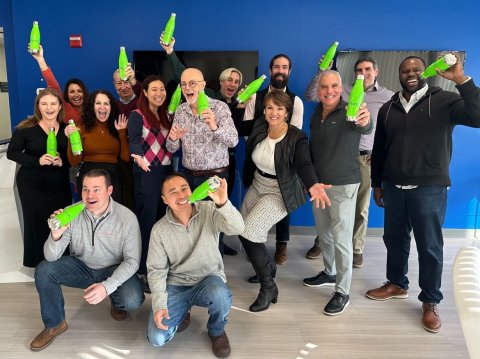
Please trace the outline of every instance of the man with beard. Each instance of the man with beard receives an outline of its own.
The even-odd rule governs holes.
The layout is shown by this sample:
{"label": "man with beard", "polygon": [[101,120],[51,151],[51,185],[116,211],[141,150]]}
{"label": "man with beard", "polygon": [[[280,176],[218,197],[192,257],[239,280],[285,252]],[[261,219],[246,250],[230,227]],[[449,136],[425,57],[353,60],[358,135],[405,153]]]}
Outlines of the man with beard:
{"label": "man with beard", "polygon": [[[301,99],[289,90],[287,86],[292,66],[290,58],[284,54],[277,54],[271,60],[269,65],[270,73],[270,84],[268,88],[264,89],[253,95],[247,103],[244,116],[244,121],[252,121],[245,124],[244,128],[239,130],[240,135],[248,136],[253,128],[254,122],[263,116],[263,101],[267,93],[272,90],[278,90],[286,92],[289,96],[293,104],[293,108],[288,117],[287,122],[301,129],[303,124],[303,103]],[[275,260],[276,264],[285,264],[288,258],[287,253],[287,244],[289,240],[289,234],[290,214],[276,224],[276,245]],[[249,277],[249,282],[254,283],[258,283],[257,276]]]}
{"label": "man with beard", "polygon": [[444,71],[437,70],[438,75],[455,82],[460,95],[426,84],[420,75],[425,69],[425,62],[420,58],[412,56],[402,60],[399,69],[399,79],[403,90],[395,94],[392,99],[383,105],[379,112],[372,157],[372,182],[375,204],[385,209],[384,226],[384,241],[387,251],[387,281],[381,287],[367,291],[365,296],[374,300],[402,299],[408,297],[408,261],[412,228],[417,246],[419,266],[419,284],[421,291],[418,298],[422,303],[422,325],[425,330],[435,333],[442,327],[437,305],[443,298],[440,288],[443,265],[443,245],[442,226],[444,222],[447,198],[447,190],[451,185],[449,174],[449,166],[452,150],[452,133],[454,125],[463,125],[476,128],[480,127],[480,90],[470,77],[465,76],[463,68],[458,59],[455,65]]}

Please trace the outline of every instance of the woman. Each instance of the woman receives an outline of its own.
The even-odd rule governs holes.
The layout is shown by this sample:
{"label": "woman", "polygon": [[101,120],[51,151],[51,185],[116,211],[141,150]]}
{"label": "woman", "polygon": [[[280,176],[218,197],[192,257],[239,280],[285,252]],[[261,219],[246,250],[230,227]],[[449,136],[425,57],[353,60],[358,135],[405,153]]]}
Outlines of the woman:
{"label": "woman", "polygon": [[130,150],[136,164],[133,170],[136,207],[136,214],[140,225],[142,240],[142,252],[140,266],[138,273],[144,284],[145,291],[149,292],[148,283],[146,277],[146,261],[151,230],[156,221],[165,215],[166,206],[161,197],[161,184],[165,175],[173,171],[172,162],[172,153],[168,152],[165,147],[166,140],[171,127],[171,119],[167,117],[166,90],[164,84],[160,77],[155,75],[150,75],[143,80],[142,91],[137,103],[137,109],[130,114],[128,125],[128,130]]}
{"label": "woman", "polygon": [[[64,111],[64,123],[68,123],[68,119],[73,119],[77,125],[82,122],[88,96],[88,91],[85,85],[81,80],[75,78],[67,81],[65,85],[62,99]],[[44,53],[43,48],[40,44],[40,51],[32,55],[38,63],[43,76],[47,82],[47,86],[56,89],[60,95],[63,93],[52,71],[48,66],[44,58]]]}
{"label": "woman", "polygon": [[[64,133],[62,98],[56,90],[48,88],[39,92],[34,104],[34,115],[19,124],[11,139],[7,152],[7,158],[20,164],[21,166],[16,176],[16,180],[23,213],[24,231],[24,255],[23,264],[27,267],[35,267],[44,259],[43,246],[49,234],[49,229],[46,222],[52,212],[59,208],[63,208],[71,203],[71,197],[69,186],[67,152],[67,139]],[[57,140],[57,156],[53,157],[45,152],[49,128],[54,128]]]}
{"label": "woman", "polygon": [[[78,124],[83,147],[83,151],[82,155],[73,155],[70,145],[68,148],[68,160],[72,166],[80,165],[77,177],[77,188],[80,193],[83,175],[92,169],[104,169],[109,172],[112,180],[113,188],[112,198],[117,202],[121,203],[121,190],[119,181],[118,162],[119,157],[124,161],[128,161],[130,157],[127,138],[127,125],[128,119],[123,115],[118,115],[118,111],[115,99],[111,93],[105,90],[97,90],[90,95],[85,114],[83,124]],[[65,132],[67,137],[78,128],[74,126],[67,126]]]}
{"label": "woman", "polygon": [[260,282],[260,292],[257,299],[250,307],[250,311],[255,312],[267,310],[271,302],[276,304],[278,293],[278,289],[273,279],[275,269],[274,264],[265,246],[269,229],[288,214],[292,212],[305,203],[306,199],[302,182],[308,190],[313,200],[317,200],[317,206],[321,203],[323,209],[329,200],[324,190],[330,186],[317,183],[317,179],[314,168],[311,162],[308,142],[306,134],[294,126],[287,124],[286,120],[292,108],[292,103],[288,95],[281,91],[271,91],[265,96],[264,103],[265,120],[261,119],[256,122],[247,142],[247,152],[243,172],[244,184],[248,189],[241,207],[241,212],[245,222],[245,230],[239,237]]}

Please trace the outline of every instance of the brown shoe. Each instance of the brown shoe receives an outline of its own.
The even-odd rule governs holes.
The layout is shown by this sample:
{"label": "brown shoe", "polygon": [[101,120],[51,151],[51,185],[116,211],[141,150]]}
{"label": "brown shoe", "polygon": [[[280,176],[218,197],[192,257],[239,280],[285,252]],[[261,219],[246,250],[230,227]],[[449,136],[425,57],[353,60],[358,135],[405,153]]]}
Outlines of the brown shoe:
{"label": "brown shoe", "polygon": [[287,255],[287,242],[278,242],[277,240],[276,245],[275,260],[276,264],[281,265],[285,264],[286,263],[288,258]]}
{"label": "brown shoe", "polygon": [[321,247],[315,244],[308,250],[306,254],[306,258],[311,259],[315,259],[319,258],[322,253]]}
{"label": "brown shoe", "polygon": [[127,311],[116,308],[112,303],[110,313],[113,319],[117,321],[122,321],[126,319],[127,315]]}
{"label": "brown shoe", "polygon": [[403,299],[408,298],[407,290],[400,287],[392,283],[387,281],[381,287],[370,290],[366,292],[366,297],[371,299],[376,300],[382,301],[395,298],[399,299]]}
{"label": "brown shoe", "polygon": [[437,303],[422,303],[422,325],[424,329],[430,332],[435,333],[439,332],[441,327],[441,319],[438,312]]}
{"label": "brown shoe", "polygon": [[213,336],[209,334],[208,334],[212,343],[212,350],[214,354],[218,357],[227,357],[230,355],[231,349],[228,338],[225,332],[218,336]]}
{"label": "brown shoe", "polygon": [[29,346],[32,351],[39,351],[43,349],[53,342],[54,339],[68,328],[67,322],[64,319],[59,325],[53,328],[44,328],[34,339]]}
{"label": "brown shoe", "polygon": [[363,267],[363,254],[358,254],[354,253],[353,256],[353,267],[359,268]]}
{"label": "brown shoe", "polygon": [[185,331],[188,327],[190,323],[190,311],[188,311],[185,315],[177,329],[177,333],[179,333]]}

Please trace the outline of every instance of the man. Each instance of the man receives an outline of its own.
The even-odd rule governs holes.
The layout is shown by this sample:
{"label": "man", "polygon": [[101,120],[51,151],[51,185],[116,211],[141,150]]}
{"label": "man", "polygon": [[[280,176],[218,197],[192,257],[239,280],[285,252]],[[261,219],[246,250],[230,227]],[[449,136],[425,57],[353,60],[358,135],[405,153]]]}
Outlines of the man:
{"label": "man", "polygon": [[[70,224],[57,230],[52,230],[44,246],[45,260],[38,265],[35,272],[35,284],[39,294],[42,320],[46,328],[37,335],[30,345],[30,349],[36,351],[43,349],[68,327],[65,319],[64,302],[61,285],[84,289],[84,299],[88,304],[97,305],[109,296],[111,303],[111,315],[116,320],[124,320],[128,312],[139,308],[144,299],[141,283],[135,274],[139,266],[141,248],[140,231],[136,217],[130,210],[111,199],[112,189],[110,175],[104,170],[98,169],[87,172],[83,180],[82,198],[86,208]],[[71,256],[61,256],[69,245]]]}
{"label": "man", "polygon": [[219,357],[227,357],[231,351],[229,341],[225,331],[226,319],[231,307],[231,293],[227,286],[222,258],[218,250],[219,234],[223,232],[232,235],[241,233],[244,229],[243,218],[227,198],[227,180],[219,178],[221,185],[215,192],[208,192],[212,201],[202,201],[190,204],[188,200],[191,192],[187,179],[181,174],[173,173],[165,178],[162,187],[162,198],[168,207],[166,215],[156,223],[152,230],[147,262],[149,280],[152,292],[152,310],[150,314],[147,339],[155,346],[161,346],[173,338],[176,332],[180,332],[186,329],[190,321],[190,310],[193,305],[208,308],[209,318],[207,327],[214,354]]}
{"label": "man", "polygon": [[[119,69],[113,72],[113,83],[116,91],[119,96],[119,100],[117,102],[119,113],[124,115],[128,118],[131,112],[136,109],[137,100],[141,93],[142,85],[139,81],[136,80],[134,71],[129,63],[125,71],[125,75],[127,76],[127,80],[120,79]],[[132,161],[126,162],[120,160],[119,165],[121,177],[121,182],[122,201],[124,205],[134,212],[135,209],[135,204],[133,184]]]}
{"label": "man", "polygon": [[[290,58],[284,54],[277,54],[271,60],[269,64],[270,74],[270,83],[269,87],[253,95],[248,102],[245,109],[244,121],[252,121],[247,132],[241,130],[241,135],[248,136],[253,127],[254,121],[263,116],[263,100],[268,92],[273,89],[280,90],[286,92],[292,100],[293,108],[288,118],[288,123],[302,129],[303,121],[303,103],[301,99],[292,92],[287,87],[292,65]],[[275,262],[280,265],[284,264],[288,261],[287,248],[287,244],[289,240],[289,233],[290,215],[287,216],[276,224],[276,243]],[[248,280],[252,283],[258,283],[258,279],[254,276]]]}
{"label": "man", "polygon": [[347,121],[346,110],[347,103],[341,100],[342,84],[339,72],[328,70],[318,75],[318,92],[317,96],[320,102],[311,118],[311,126],[310,149],[313,162],[319,182],[331,184],[332,188],[325,190],[331,202],[331,206],[324,209],[313,207],[314,220],[320,247],[323,253],[323,258],[325,269],[317,275],[303,280],[303,284],[310,287],[335,286],[335,292],[332,298],[325,307],[324,313],[328,315],[337,315],[342,313],[349,304],[349,295],[352,272],[352,248],[351,241],[354,222],[356,197],[361,177],[357,158],[360,135],[370,133],[373,127],[368,109],[363,103],[357,114],[356,122]]}
{"label": "man", "polygon": [[365,296],[374,300],[383,300],[408,297],[408,260],[410,249],[410,234],[413,228],[418,253],[420,294],[418,298],[422,303],[422,327],[428,331],[435,333],[441,329],[441,320],[437,306],[443,298],[440,288],[443,265],[443,241],[442,228],[446,210],[447,190],[450,186],[449,167],[452,151],[452,130],[455,125],[463,125],[476,128],[480,127],[480,90],[470,77],[465,76],[462,65],[458,59],[455,65],[444,71],[436,70],[439,75],[456,83],[460,95],[427,84],[420,74],[425,70],[425,62],[419,57],[406,57],[399,66],[399,79],[403,90],[395,94],[393,98],[380,108],[372,156],[372,182],[375,203],[385,209],[384,226],[384,241],[387,251],[387,282],[381,287],[367,291]]}
{"label": "man", "polygon": [[[214,91],[206,87],[205,92],[208,96],[226,103],[230,109],[236,129],[238,124],[242,120],[245,109],[245,104],[239,104],[235,96],[243,81],[243,76],[240,70],[233,68],[227,68],[220,73],[219,80],[220,87],[218,91]],[[185,65],[179,60],[174,50],[175,38],[172,39],[169,45],[165,45],[162,40],[163,32],[160,38],[160,44],[167,54],[167,58],[172,68],[176,82],[180,82],[182,72],[186,69]],[[228,149],[229,154],[228,175],[227,179],[229,192],[228,195],[230,198],[233,191],[236,175],[236,169],[235,146]],[[223,235],[220,240],[220,247],[223,247],[223,253],[227,255],[236,255],[237,251],[223,243]]]}
{"label": "man", "polygon": [[[354,72],[358,75],[364,75],[364,80],[363,84],[365,93],[364,100],[370,113],[373,129],[371,133],[366,135],[361,136],[358,153],[358,160],[360,168],[361,179],[356,202],[355,219],[352,242],[353,242],[353,267],[363,267],[363,254],[368,223],[368,216],[371,194],[370,163],[378,112],[381,106],[391,98],[394,93],[379,84],[377,80],[378,72],[378,67],[376,61],[370,57],[361,57],[356,62],[354,66]],[[307,100],[318,102],[317,93],[318,73],[310,83],[305,92],[305,96]],[[321,252],[317,237],[312,248],[308,250],[306,257],[310,259],[320,258]],[[347,84],[342,90],[342,98],[348,102],[352,86]]]}

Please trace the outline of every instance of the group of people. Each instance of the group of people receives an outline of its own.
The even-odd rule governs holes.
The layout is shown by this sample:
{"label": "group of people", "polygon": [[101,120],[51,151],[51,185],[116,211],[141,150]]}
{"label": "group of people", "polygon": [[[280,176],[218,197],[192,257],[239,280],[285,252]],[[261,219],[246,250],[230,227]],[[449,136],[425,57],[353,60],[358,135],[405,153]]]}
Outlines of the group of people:
{"label": "group of people", "polygon": [[[287,86],[293,63],[285,53],[274,56],[270,63],[270,84],[241,105],[234,98],[242,83],[242,73],[233,67],[220,73],[220,92],[209,92],[200,69],[183,67],[173,51],[174,38],[169,46],[161,42],[176,73],[185,100],[173,114],[167,111],[165,85],[160,76],[148,75],[142,83],[136,80],[132,67],[127,67],[127,80],[120,79],[118,69],[113,76],[120,101],[103,89],[89,95],[81,80],[70,80],[63,96],[42,52],[34,56],[50,86],[37,95],[34,116],[18,124],[6,156],[22,165],[16,177],[25,221],[25,265],[36,267],[35,282],[39,294],[44,330],[31,342],[31,350],[41,350],[67,329],[61,285],[84,288],[86,302],[96,305],[110,296],[112,318],[123,321],[128,311],[138,309],[144,300],[144,291],[151,291],[152,302],[146,338],[155,346],[161,346],[188,327],[192,305],[207,307],[210,315],[207,326],[214,354],[226,358],[231,350],[225,328],[233,297],[225,281],[222,234],[237,235],[256,274],[247,281],[260,284],[259,294],[249,308],[253,312],[263,311],[278,300],[279,289],[275,282],[276,265],[287,262],[289,216],[310,197],[317,236],[306,258],[323,257],[324,270],[302,281],[308,287],[334,286],[335,291],[323,310],[326,315],[340,315],[348,306],[353,267],[362,267],[371,186],[376,204],[385,209],[384,241],[387,251],[387,283],[365,293],[372,300],[408,298],[408,259],[412,228],[419,252],[422,324],[427,331],[438,332],[442,325],[437,306],[443,298],[440,290],[443,261],[442,227],[445,216],[453,127],[457,124],[480,128],[480,91],[471,78],[465,76],[461,62],[437,74],[456,83],[460,95],[426,84],[420,75],[426,66],[420,57],[407,57],[399,66],[400,91],[395,94],[377,83],[378,68],[374,58],[362,57],[354,65],[355,73],[364,75],[365,102],[360,108],[355,121],[347,121],[346,108],[351,86],[342,84],[341,74],[333,70],[319,71],[305,90],[305,99],[319,103],[310,120],[310,139],[303,131],[303,102]],[[49,232],[45,220],[71,203],[68,168],[74,167],[76,189],[87,208],[67,226]],[[227,198],[234,181],[231,165],[239,136],[248,136],[242,181],[248,189],[239,212]],[[190,191],[210,177],[216,177],[221,187],[209,193],[210,201],[189,202]],[[80,157],[70,151],[69,136],[79,129],[85,150]],[[44,153],[49,128],[54,127],[58,144],[58,156]],[[274,259],[265,247],[268,232],[275,224],[277,241]],[[173,154],[181,148],[183,172],[173,172]],[[207,89],[209,107],[201,112],[198,105],[199,92]],[[69,116],[77,125],[64,125]],[[135,195],[123,203],[130,190]]]}

